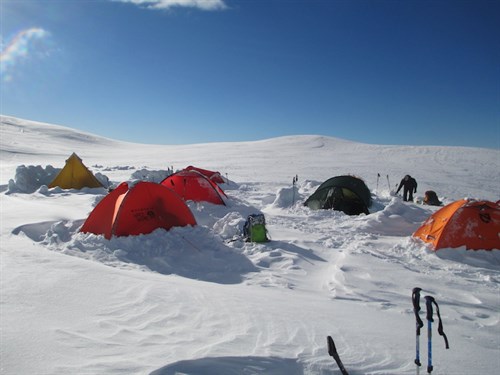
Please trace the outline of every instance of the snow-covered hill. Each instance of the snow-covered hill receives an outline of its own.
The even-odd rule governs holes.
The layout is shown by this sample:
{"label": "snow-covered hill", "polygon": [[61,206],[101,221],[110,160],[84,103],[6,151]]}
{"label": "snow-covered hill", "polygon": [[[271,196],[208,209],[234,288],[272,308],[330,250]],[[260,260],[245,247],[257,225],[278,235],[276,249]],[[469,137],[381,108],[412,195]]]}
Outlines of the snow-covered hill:
{"label": "snow-covered hill", "polygon": [[[415,322],[411,301],[412,288],[419,286],[438,301],[451,348],[445,351],[443,339],[433,330],[434,374],[496,374],[499,365],[500,329],[500,253],[448,248],[434,253],[410,236],[436,208],[407,203],[389,193],[406,173],[413,175],[419,184],[417,196],[434,189],[445,203],[465,197],[499,200],[500,151],[480,148],[369,145],[316,135],[273,138],[254,142],[216,143],[189,145],[149,145],[120,142],[58,126],[2,116],[0,125],[1,281],[1,374],[313,374],[339,373],[327,351],[326,336],[331,334],[350,374],[415,374]],[[192,165],[219,171],[230,181],[223,186],[229,198],[227,207],[198,203],[188,203],[199,225],[192,228],[176,228],[168,232],[159,230],[147,235],[107,239],[77,232],[96,202],[107,192],[103,189],[65,190],[41,187],[31,194],[8,191],[9,179],[16,183],[16,171],[20,165],[61,168],[71,152],[76,152],[93,172],[105,175],[114,183],[129,180],[171,168],[179,169]],[[301,205],[323,180],[340,174],[355,174],[365,180],[375,200],[370,215],[351,217],[335,211],[311,211]],[[235,241],[247,214],[259,211],[265,213],[272,241],[264,245]],[[421,338],[422,374],[427,361],[425,328]],[[292,194],[292,178],[298,175],[297,192]]]}

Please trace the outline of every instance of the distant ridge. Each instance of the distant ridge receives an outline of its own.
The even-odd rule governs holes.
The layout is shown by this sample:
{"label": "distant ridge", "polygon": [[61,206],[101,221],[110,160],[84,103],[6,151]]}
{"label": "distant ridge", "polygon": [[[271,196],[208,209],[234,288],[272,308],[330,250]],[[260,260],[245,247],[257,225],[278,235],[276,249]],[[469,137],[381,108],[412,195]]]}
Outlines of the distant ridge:
{"label": "distant ridge", "polygon": [[[2,176],[5,182],[14,175],[15,168],[20,165],[38,165],[42,162],[62,167],[66,159],[74,152],[80,156],[86,166],[96,166],[116,170],[126,170],[146,168],[160,170],[184,168],[189,165],[220,171],[234,181],[281,181],[288,185],[297,174],[301,179],[321,182],[333,176],[349,174],[362,178],[372,190],[377,185],[389,188],[386,176],[390,174],[391,188],[406,174],[414,175],[422,187],[427,186],[438,192],[446,190],[459,199],[466,195],[498,201],[498,183],[500,176],[500,151],[484,148],[453,146],[431,146],[377,145],[353,142],[328,136],[314,135],[284,136],[254,141],[206,143],[183,145],[156,145],[117,141],[62,126],[21,119],[10,116],[0,116],[0,156],[2,171],[8,171]],[[442,176],[452,173],[454,179],[463,181],[464,192],[456,193],[453,187],[443,186]],[[261,173],[270,170],[274,173]],[[378,173],[383,177],[377,179]]]}
{"label": "distant ridge", "polygon": [[[108,147],[117,146],[124,143],[110,139],[63,126],[34,121],[21,119],[15,117],[0,115],[0,143],[1,153],[27,153],[25,154],[40,153],[50,155],[69,154],[76,150],[87,149],[91,149],[95,147]],[[46,144],[50,144],[49,148],[44,149]]]}
{"label": "distant ridge", "polygon": [[[257,145],[277,147],[282,146],[298,146],[310,149],[318,149],[328,147],[341,147],[355,148],[359,147],[401,149],[465,149],[484,149],[479,147],[458,146],[392,145],[384,145],[370,144],[329,136],[308,134],[279,136],[260,140],[248,141],[226,141],[188,144],[184,145],[154,144],[149,144],[116,140],[75,129],[70,127],[14,117],[6,115],[0,115],[0,132],[2,136],[0,140],[1,150],[21,152],[17,147],[11,147],[5,139],[17,138],[21,133],[26,140],[17,139],[16,145],[27,143],[31,144],[34,139],[41,144],[45,138],[64,146],[73,145],[78,148],[83,145],[87,147],[104,147],[129,145],[182,147],[196,145]],[[35,150],[39,153],[39,147]],[[485,150],[500,151],[490,149]]]}

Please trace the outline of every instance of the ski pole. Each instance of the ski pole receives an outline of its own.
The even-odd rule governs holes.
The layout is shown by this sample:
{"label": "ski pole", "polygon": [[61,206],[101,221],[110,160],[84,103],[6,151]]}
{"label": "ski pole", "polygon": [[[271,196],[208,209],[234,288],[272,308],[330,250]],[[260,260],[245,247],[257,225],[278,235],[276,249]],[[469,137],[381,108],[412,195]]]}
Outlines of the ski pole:
{"label": "ski pole", "polygon": [[331,336],[327,336],[328,351],[329,355],[333,357],[337,364],[342,374],[343,375],[348,375],[348,373],[343,364],[338,353],[334,342]]}
{"label": "ski pole", "polygon": [[448,339],[444,331],[443,325],[438,304],[432,296],[425,296],[426,304],[426,308],[427,314],[426,318],[428,322],[428,363],[427,372],[431,373],[433,369],[432,360],[432,338],[431,340],[432,334],[431,330],[433,319],[433,309],[432,304],[436,305],[436,312],[439,320],[438,327],[438,332],[440,336],[442,336],[445,342],[445,348],[449,350],[449,344]]}
{"label": "ski pole", "polygon": [[432,302],[434,298],[430,296],[425,296],[426,304],[426,310],[427,314],[426,315],[427,323],[428,351],[428,358],[427,373],[431,373],[433,369],[432,360],[432,331],[433,313]]}
{"label": "ski pole", "polygon": [[420,357],[420,335],[421,329],[424,325],[419,315],[420,310],[420,294],[421,288],[415,287],[412,292],[412,300],[414,312],[416,320],[416,357],[414,362],[417,366],[417,374],[419,374],[419,366],[421,366]]}
{"label": "ski pole", "polygon": [[295,201],[295,185],[298,179],[298,175],[297,177],[293,177],[292,188],[292,206],[294,205]]}

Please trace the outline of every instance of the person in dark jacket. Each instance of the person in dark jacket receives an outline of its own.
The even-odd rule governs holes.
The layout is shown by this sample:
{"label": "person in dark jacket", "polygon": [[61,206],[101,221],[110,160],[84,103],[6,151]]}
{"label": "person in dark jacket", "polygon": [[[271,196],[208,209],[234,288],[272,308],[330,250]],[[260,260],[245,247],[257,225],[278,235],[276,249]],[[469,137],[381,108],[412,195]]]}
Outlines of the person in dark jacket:
{"label": "person in dark jacket", "polygon": [[417,193],[417,184],[416,180],[409,175],[406,175],[401,181],[398,188],[396,192],[396,195],[403,187],[403,200],[406,201],[413,201],[413,193]]}

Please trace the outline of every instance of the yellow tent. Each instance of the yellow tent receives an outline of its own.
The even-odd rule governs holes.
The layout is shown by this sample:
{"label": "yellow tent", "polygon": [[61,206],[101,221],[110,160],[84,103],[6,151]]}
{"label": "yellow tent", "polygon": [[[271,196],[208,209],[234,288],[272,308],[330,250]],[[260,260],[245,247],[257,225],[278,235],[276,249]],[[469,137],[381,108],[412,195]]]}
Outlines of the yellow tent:
{"label": "yellow tent", "polygon": [[74,152],[66,161],[66,163],[64,167],[50,184],[48,187],[51,188],[58,186],[64,189],[79,189],[86,187],[94,188],[103,186],[82,162],[82,161]]}

